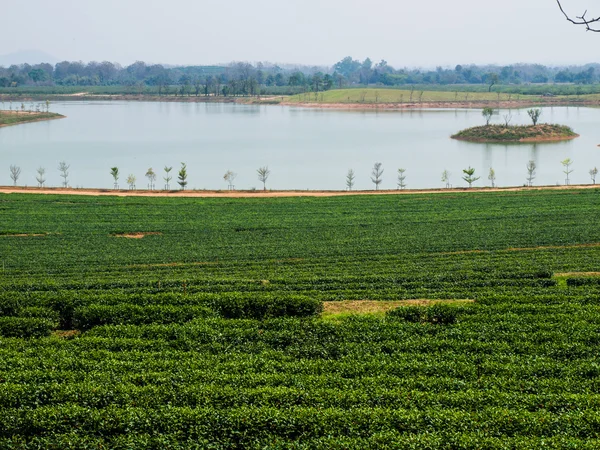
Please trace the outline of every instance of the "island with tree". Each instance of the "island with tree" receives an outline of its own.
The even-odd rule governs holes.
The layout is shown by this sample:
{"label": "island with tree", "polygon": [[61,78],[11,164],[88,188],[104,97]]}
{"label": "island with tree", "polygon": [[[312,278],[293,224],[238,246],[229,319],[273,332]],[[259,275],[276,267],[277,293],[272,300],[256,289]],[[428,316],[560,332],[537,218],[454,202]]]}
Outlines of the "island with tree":
{"label": "island with tree", "polygon": [[64,118],[65,116],[55,113],[49,112],[50,102],[46,100],[45,104],[36,104],[34,110],[34,105],[32,104],[27,108],[25,104],[21,102],[21,106],[13,109],[11,101],[10,110],[0,109],[0,127],[15,125],[23,123],[36,122],[40,121]]}
{"label": "island with tree", "polygon": [[542,112],[540,109],[530,109],[527,112],[532,121],[532,125],[510,125],[513,116],[509,113],[503,116],[504,124],[489,124],[494,113],[493,108],[483,108],[482,115],[486,121],[486,125],[469,128],[461,131],[450,137],[459,140],[482,143],[510,143],[543,142],[571,140],[580,136],[569,127],[564,125],[538,123]]}

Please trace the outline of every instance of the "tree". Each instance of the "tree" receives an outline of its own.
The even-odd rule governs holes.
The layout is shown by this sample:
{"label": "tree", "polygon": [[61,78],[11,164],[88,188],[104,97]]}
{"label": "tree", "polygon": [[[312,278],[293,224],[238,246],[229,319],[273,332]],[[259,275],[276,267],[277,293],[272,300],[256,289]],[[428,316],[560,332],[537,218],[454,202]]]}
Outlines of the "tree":
{"label": "tree", "polygon": [[172,175],[171,177],[170,173],[172,169],[172,166],[168,167],[169,166],[165,166],[164,169],[165,173],[165,177],[163,177],[164,180],[166,184],[165,185],[165,190],[170,190],[170,182],[172,179]]}
{"label": "tree", "polygon": [[534,126],[536,126],[540,117],[542,113],[543,112],[539,109],[531,109],[527,111],[527,112],[532,121]]}
{"label": "tree", "polygon": [[235,186],[233,184],[234,181],[237,176],[237,174],[230,170],[227,170],[227,171],[223,177],[224,180],[228,182],[228,189],[231,190],[235,190]]}
{"label": "tree", "polygon": [[406,176],[405,173],[406,169],[402,168],[398,168],[397,182],[398,188],[402,190],[405,189],[406,185],[405,180]]}
{"label": "tree", "polygon": [[482,110],[482,115],[486,121],[486,126],[488,126],[490,122],[492,116],[494,112],[492,108],[488,107],[487,107]]}
{"label": "tree", "polygon": [[148,187],[149,190],[153,190],[155,187],[156,174],[150,166],[145,175],[147,177],[149,182]]}
{"label": "tree", "polygon": [[471,188],[473,183],[478,180],[480,179],[480,177],[476,177],[474,176],[475,172],[475,169],[469,166],[468,169],[463,169],[463,173],[466,175],[461,178],[469,184],[469,188]]}
{"label": "tree", "polygon": [[349,191],[350,191],[353,189],[355,182],[355,174],[353,170],[354,169],[349,169],[346,178],[346,185]]}
{"label": "tree", "polygon": [[21,168],[17,166],[13,165],[11,165],[10,168],[10,176],[13,181],[14,186],[18,185],[17,184],[18,179],[21,173]]}
{"label": "tree", "polygon": [[575,19],[571,18],[565,11],[562,6],[560,0],[556,0],[561,11],[567,20],[573,24],[578,25],[583,25],[586,29],[586,31],[600,32],[598,25],[592,25],[600,22],[600,16],[595,18],[590,19],[586,18],[587,10],[580,16],[576,16]]}
{"label": "tree", "polygon": [[380,184],[381,184],[382,180],[382,176],[384,171],[382,168],[382,163],[378,162],[376,162],[372,170],[371,179],[372,181],[375,185],[376,190],[378,190]]}
{"label": "tree", "polygon": [[592,182],[595,186],[596,181],[596,177],[598,173],[598,171],[597,167],[595,167],[589,171],[590,176],[592,180]]}
{"label": "tree", "polygon": [[503,115],[503,119],[505,123],[505,127],[508,127],[512,119],[512,115],[513,114],[509,113],[505,115]]}
{"label": "tree", "polygon": [[488,92],[491,92],[492,87],[499,82],[499,78],[498,74],[494,73],[488,73],[486,76],[488,84],[489,84]]}
{"label": "tree", "polygon": [[66,161],[60,161],[59,164],[58,169],[60,173],[60,175],[63,179],[63,183],[62,184],[64,188],[68,187],[68,180],[69,172],[70,165],[65,162]]}
{"label": "tree", "polygon": [[489,179],[491,183],[491,187],[494,188],[495,186],[496,175],[494,169],[491,167],[490,167],[488,175],[488,181]]}
{"label": "tree", "polygon": [[445,183],[445,187],[448,188],[450,188],[450,177],[451,173],[447,170],[445,169],[442,173],[441,181]]}
{"label": "tree", "polygon": [[135,189],[136,178],[133,174],[129,174],[126,181],[128,183],[130,191]]}
{"label": "tree", "polygon": [[110,172],[114,180],[114,189],[118,189],[119,170],[118,167],[112,167]]}
{"label": "tree", "polygon": [[263,184],[263,190],[266,190],[266,182],[271,172],[270,171],[267,165],[258,169],[257,170],[258,178]]}
{"label": "tree", "polygon": [[36,180],[38,183],[38,187],[40,187],[40,188],[44,186],[46,179],[44,178],[45,172],[45,168],[41,167],[40,166],[37,170],[37,173]]}
{"label": "tree", "polygon": [[186,164],[182,162],[181,167],[178,173],[178,183],[180,186],[181,190],[185,190],[186,187],[188,183],[187,178],[188,174],[187,173],[187,168]]}
{"label": "tree", "polygon": [[533,180],[535,177],[536,165],[535,161],[531,160],[529,160],[526,167],[527,167],[527,174],[528,172],[527,178],[527,182],[529,187],[531,187],[532,186]]}
{"label": "tree", "polygon": [[565,168],[566,169],[562,172],[566,174],[566,185],[570,184],[569,176],[573,171],[570,167],[573,163],[573,162],[570,158],[564,159],[566,160],[561,161],[561,163]]}

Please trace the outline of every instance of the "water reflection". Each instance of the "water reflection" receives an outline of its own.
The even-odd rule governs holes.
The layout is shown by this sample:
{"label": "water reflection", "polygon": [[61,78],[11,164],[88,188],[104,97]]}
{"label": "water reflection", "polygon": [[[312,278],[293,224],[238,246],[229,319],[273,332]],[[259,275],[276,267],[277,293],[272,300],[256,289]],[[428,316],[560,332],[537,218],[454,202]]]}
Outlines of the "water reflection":
{"label": "water reflection", "polygon": [[[112,182],[108,168],[118,166],[122,173],[133,173],[142,181],[147,167],[177,166],[183,161],[187,163],[191,188],[224,189],[223,175],[228,168],[239,174],[235,185],[242,189],[258,186],[256,168],[267,164],[272,173],[267,186],[276,189],[344,189],[347,170],[352,167],[356,173],[356,189],[371,189],[370,172],[375,162],[382,162],[385,170],[383,189],[396,188],[395,173],[398,167],[406,168],[407,181],[411,188],[443,187],[440,175],[445,169],[454,174],[451,184],[458,187],[464,184],[460,178],[463,169],[472,166],[481,177],[476,186],[489,185],[487,175],[490,167],[495,168],[498,185],[522,185],[525,179],[527,161],[534,160],[537,166],[536,184],[554,184],[563,178],[561,161],[568,157],[574,160],[572,183],[588,183],[588,169],[600,165],[600,152],[598,148],[597,124],[600,120],[600,109],[564,107],[544,108],[542,119],[571,126],[583,136],[571,142],[509,145],[501,144],[477,144],[452,140],[448,137],[461,129],[482,124],[481,110],[458,109],[440,110],[409,109],[398,111],[379,109],[363,111],[217,103],[133,102],[64,102],[52,104],[51,109],[67,115],[68,119],[0,129],[0,159],[22,167],[22,184],[35,185],[35,169],[40,165],[47,168],[49,185],[58,185],[60,180],[55,170],[58,161],[65,160],[71,164],[71,185],[111,188]],[[500,110],[493,120],[503,124],[503,116],[511,115],[511,125],[526,124],[530,121],[525,109]],[[0,184],[10,184],[8,170],[0,172]]]}

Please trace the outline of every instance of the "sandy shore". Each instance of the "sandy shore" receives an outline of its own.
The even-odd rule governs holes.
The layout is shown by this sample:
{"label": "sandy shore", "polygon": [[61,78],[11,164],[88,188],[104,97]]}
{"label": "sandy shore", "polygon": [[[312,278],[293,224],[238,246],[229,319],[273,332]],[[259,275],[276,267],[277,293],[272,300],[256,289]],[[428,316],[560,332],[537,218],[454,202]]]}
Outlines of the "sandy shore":
{"label": "sandy shore", "polygon": [[69,188],[45,188],[0,186],[0,194],[12,194],[16,193],[25,194],[68,195],[98,196],[137,197],[167,197],[200,198],[272,198],[295,197],[329,197],[359,195],[399,195],[422,194],[468,193],[485,192],[510,192],[523,191],[554,190],[599,189],[600,185],[591,185],[552,186],[481,188],[417,189],[368,191],[314,191],[310,190],[304,191],[258,191],[210,191],[206,190],[196,191],[158,191],[136,190],[83,189]]}
{"label": "sandy shore", "polygon": [[578,101],[554,100],[526,101],[491,101],[426,102],[400,103],[333,103],[301,102],[297,103],[284,101],[278,104],[285,106],[292,106],[310,108],[326,109],[359,110],[407,110],[430,109],[482,109],[488,107],[507,109],[514,109],[532,107],[569,106],[600,106],[600,102],[596,101]]}

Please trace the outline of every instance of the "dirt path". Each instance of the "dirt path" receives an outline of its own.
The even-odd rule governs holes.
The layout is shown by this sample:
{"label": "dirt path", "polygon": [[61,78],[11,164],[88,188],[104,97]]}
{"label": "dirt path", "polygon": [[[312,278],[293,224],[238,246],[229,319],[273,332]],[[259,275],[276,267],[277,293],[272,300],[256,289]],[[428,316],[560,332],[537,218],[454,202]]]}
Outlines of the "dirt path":
{"label": "dirt path", "polygon": [[469,193],[486,192],[509,192],[524,191],[559,190],[599,189],[600,185],[572,185],[568,186],[511,187],[495,188],[470,188],[389,190],[373,191],[320,191],[316,190],[298,191],[291,190],[287,191],[212,191],[205,190],[197,191],[162,191],[90,189],[17,187],[0,186],[0,194],[11,194],[15,193],[28,194],[42,194],[65,195],[134,197],[160,197],[213,198],[252,198],[315,197],[330,197],[356,195],[400,195],[423,194]]}

